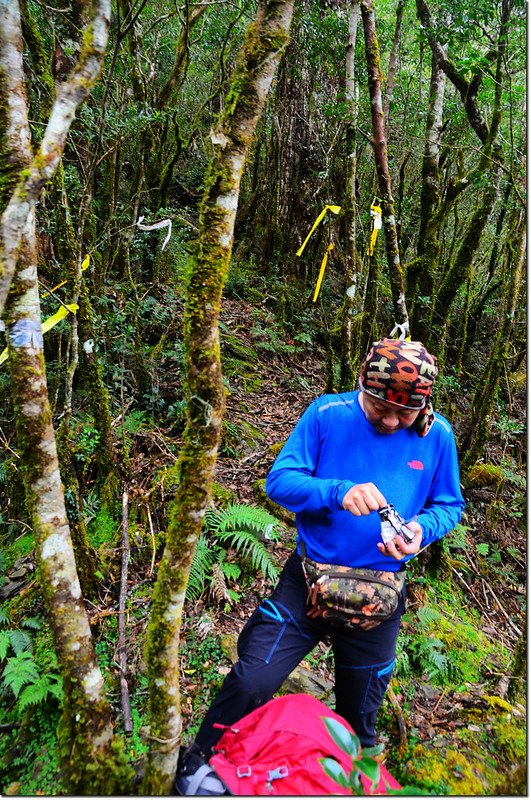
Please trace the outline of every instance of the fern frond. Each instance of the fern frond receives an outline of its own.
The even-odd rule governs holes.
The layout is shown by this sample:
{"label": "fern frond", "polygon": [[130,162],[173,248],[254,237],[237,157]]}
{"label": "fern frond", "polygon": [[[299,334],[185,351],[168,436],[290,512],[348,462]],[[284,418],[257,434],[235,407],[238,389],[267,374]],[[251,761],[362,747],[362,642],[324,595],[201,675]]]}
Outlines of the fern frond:
{"label": "fern frond", "polygon": [[8,659],[3,672],[3,679],[2,684],[11,690],[17,698],[22,687],[28,684],[34,683],[39,679],[39,675],[31,653],[26,651],[17,653],[17,655]]}
{"label": "fern frond", "polygon": [[231,504],[225,509],[214,510],[210,508],[205,515],[205,528],[216,535],[228,531],[239,531],[243,530],[255,533],[258,538],[276,541],[280,538],[282,527],[278,520],[265,509],[249,504]]}
{"label": "fern frond", "polygon": [[10,623],[10,621],[9,617],[3,609],[0,609],[0,625],[6,625]]}
{"label": "fern frond", "polygon": [[26,632],[18,629],[15,629],[7,631],[13,651],[17,654],[20,652],[26,651],[31,649],[31,638]]}
{"label": "fern frond", "polygon": [[22,627],[28,628],[34,630],[40,630],[42,626],[41,622],[38,618],[30,617],[25,619],[20,623]]}
{"label": "fern frond", "polygon": [[250,561],[253,570],[262,572],[266,580],[274,581],[278,578],[279,570],[270,554],[262,542],[257,539],[255,534],[247,530],[231,530],[218,533],[220,541],[227,542],[243,557]]}
{"label": "fern frond", "polygon": [[215,550],[202,533],[197,543],[190,571],[189,579],[186,591],[186,600],[193,601],[198,600],[204,589],[207,576],[209,576],[216,556]]}
{"label": "fern frond", "polygon": [[55,675],[42,675],[33,683],[23,688],[18,699],[18,707],[20,711],[24,710],[27,706],[40,704],[47,700],[50,695],[59,700],[63,698],[63,691],[59,676]]}
{"label": "fern frond", "polygon": [[6,656],[11,643],[8,631],[2,630],[4,631],[0,631],[0,661],[4,660]]}
{"label": "fern frond", "polygon": [[428,606],[423,606],[418,609],[417,613],[419,621],[423,627],[427,626],[432,622],[433,622],[441,617],[441,613],[437,610]]}
{"label": "fern frond", "polygon": [[228,593],[226,581],[220,564],[216,562],[213,566],[210,587],[210,593],[214,600],[219,604],[226,602],[232,602]]}
{"label": "fern frond", "polygon": [[234,580],[238,579],[241,574],[241,569],[237,564],[229,562],[225,562],[220,564],[221,569],[225,577],[230,580]]}

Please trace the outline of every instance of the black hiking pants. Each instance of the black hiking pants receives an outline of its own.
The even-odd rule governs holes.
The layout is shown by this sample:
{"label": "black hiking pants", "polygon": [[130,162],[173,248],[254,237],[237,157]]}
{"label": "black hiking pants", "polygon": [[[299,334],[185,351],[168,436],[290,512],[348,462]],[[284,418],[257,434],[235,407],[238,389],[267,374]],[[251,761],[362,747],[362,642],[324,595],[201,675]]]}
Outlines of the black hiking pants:
{"label": "black hiking pants", "polygon": [[287,561],[276,587],[269,598],[261,603],[244,626],[238,640],[238,660],[226,677],[219,693],[212,703],[196,736],[196,744],[207,759],[224,730],[212,727],[216,723],[228,726],[270,700],[299,662],[326,636],[331,641],[334,655],[336,712],[349,722],[365,748],[374,745],[376,716],[390,681],[395,661],[396,646],[401,616],[405,610],[405,589],[397,609],[391,617],[376,627],[366,631],[335,627],[325,621],[307,617],[307,590],[299,555],[294,551]]}

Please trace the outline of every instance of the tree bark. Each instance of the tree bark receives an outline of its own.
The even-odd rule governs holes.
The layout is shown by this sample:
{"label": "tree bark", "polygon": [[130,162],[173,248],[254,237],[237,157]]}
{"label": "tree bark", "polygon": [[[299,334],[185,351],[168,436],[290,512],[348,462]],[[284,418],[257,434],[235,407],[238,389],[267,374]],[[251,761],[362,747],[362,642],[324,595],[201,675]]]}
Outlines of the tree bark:
{"label": "tree bark", "polygon": [[185,333],[188,391],[187,422],[182,450],[179,457],[179,485],[171,508],[165,548],[159,570],[153,598],[152,614],[148,629],[147,654],[149,689],[148,705],[151,741],[143,787],[145,794],[165,794],[170,790],[175,773],[181,726],[179,686],[179,637],[186,586],[195,547],[210,498],[211,485],[220,437],[225,402],[219,351],[218,322],[222,291],[228,273],[241,177],[258,120],[263,108],[282,52],[287,43],[293,8],[293,0],[276,1],[266,0],[259,4],[256,20],[249,30],[240,54],[223,112],[211,135],[214,152],[207,175],[205,192],[201,206],[198,256],[189,273],[185,314]]}
{"label": "tree bark", "polygon": [[356,312],[356,302],[360,307],[360,279],[362,266],[356,243],[356,215],[357,211],[356,188],[357,161],[356,148],[356,137],[359,91],[355,75],[355,51],[358,25],[360,14],[360,0],[351,0],[349,11],[349,34],[346,61],[346,91],[347,113],[346,127],[347,169],[345,212],[345,222],[347,230],[347,240],[345,266],[345,295],[341,312],[342,316],[342,324],[339,390],[352,390],[354,376],[354,367],[353,363],[355,352],[354,319]]}
{"label": "tree bark", "polygon": [[[439,161],[443,119],[444,94],[446,79],[445,74],[439,66],[434,56],[432,56],[432,66],[429,103],[426,124],[426,134],[422,168],[422,184],[420,200],[420,223],[418,237],[416,259],[407,269],[408,306],[412,312],[412,327],[418,337],[424,342],[428,334],[428,320],[436,271],[440,255],[439,229],[441,222],[440,210],[441,198]],[[417,288],[422,296],[422,301],[417,298]]]}
{"label": "tree bark", "polygon": [[361,0],[361,10],[363,22],[371,108],[373,138],[372,143],[374,151],[379,190],[381,196],[383,223],[388,267],[394,308],[395,324],[403,335],[407,335],[409,328],[409,320],[404,292],[404,277],[400,257],[390,173],[388,164],[387,141],[382,104],[382,78],[374,8],[374,0]]}
{"label": "tree bark", "polygon": [[396,15],[396,19],[395,30],[391,52],[389,62],[387,78],[385,86],[384,117],[384,122],[386,129],[388,129],[390,106],[392,98],[394,85],[394,80],[396,69],[399,45],[400,45],[401,29],[405,0],[398,0]]}

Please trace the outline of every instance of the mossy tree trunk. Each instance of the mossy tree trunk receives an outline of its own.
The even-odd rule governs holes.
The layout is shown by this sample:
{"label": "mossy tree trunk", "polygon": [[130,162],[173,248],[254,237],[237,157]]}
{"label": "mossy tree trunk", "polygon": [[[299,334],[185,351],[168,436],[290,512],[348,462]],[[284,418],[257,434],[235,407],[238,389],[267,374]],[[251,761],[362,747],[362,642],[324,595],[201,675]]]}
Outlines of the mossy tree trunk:
{"label": "mossy tree trunk", "polygon": [[391,103],[393,96],[394,82],[397,64],[398,54],[400,44],[402,24],[405,0],[398,0],[396,15],[395,30],[388,67],[387,78],[385,85],[384,116],[384,121],[387,131],[389,127],[389,118]]}
{"label": "mossy tree trunk", "polygon": [[420,200],[420,221],[416,257],[407,270],[407,292],[408,306],[412,314],[412,329],[420,340],[427,340],[428,332],[428,321],[434,282],[440,254],[440,245],[439,230],[441,222],[441,195],[439,162],[441,138],[443,126],[443,112],[446,77],[433,55],[432,62],[429,101],[426,123],[426,133],[422,169],[422,184]]}
{"label": "mossy tree trunk", "polygon": [[360,0],[351,0],[349,11],[349,32],[346,59],[346,93],[347,107],[346,130],[346,144],[347,150],[346,171],[345,224],[347,233],[346,240],[345,279],[346,288],[341,315],[341,326],[339,391],[350,390],[353,388],[357,340],[359,336],[359,314],[361,310],[360,284],[362,265],[356,244],[356,215],[357,211],[356,188],[357,163],[356,142],[356,135],[358,112],[359,89],[355,74],[355,51],[360,9]]}
{"label": "mossy tree trunk", "polygon": [[459,447],[463,472],[471,468],[482,455],[490,433],[492,413],[496,399],[501,377],[506,366],[511,344],[514,324],[521,290],[526,251],[526,226],[523,211],[513,216],[513,222],[506,245],[505,270],[509,276],[500,306],[500,325],[481,379],[471,404],[468,422],[464,427],[466,433],[462,438]]}
{"label": "mossy tree trunk", "polygon": [[237,63],[223,112],[211,134],[214,151],[207,176],[205,193],[201,205],[198,253],[189,273],[185,311],[185,338],[187,358],[187,424],[179,460],[179,485],[170,509],[166,543],[155,587],[145,658],[148,664],[150,743],[143,790],[146,794],[167,794],[171,789],[176,767],[181,725],[179,686],[179,640],[185,592],[194,551],[210,499],[211,486],[220,438],[225,403],[219,351],[218,320],[222,293],[229,267],[242,171],[247,158],[258,119],[263,109],[280,56],[287,43],[293,10],[293,0],[267,1],[259,3],[255,22],[249,29]]}
{"label": "mossy tree trunk", "polygon": [[405,299],[403,267],[401,263],[390,175],[388,161],[387,140],[382,102],[382,77],[374,7],[374,0],[361,0],[361,10],[364,30],[372,124],[372,138],[382,211],[384,233],[389,274],[394,310],[394,322],[401,335],[407,335],[409,328],[409,318]]}
{"label": "mossy tree trunk", "polygon": [[63,84],[56,99],[38,156],[34,158],[31,149],[22,55],[23,51],[20,12],[17,0],[1,0],[0,5],[0,82],[3,101],[4,130],[0,148],[3,163],[7,165],[7,178],[1,194],[0,250],[2,307],[11,286],[6,309],[6,323],[11,381],[18,441],[27,499],[35,540],[40,582],[62,675],[65,696],[60,731],[64,785],[74,794],[112,794],[120,792],[127,784],[129,772],[120,744],[114,737],[110,707],[105,697],[102,675],[97,663],[87,615],[83,604],[66,513],[44,365],[37,269],[37,249],[35,207],[40,189],[58,166],[68,129],[76,109],[98,76],[106,46],[110,9],[106,2],[99,5],[87,31],[79,65],[70,82]]}

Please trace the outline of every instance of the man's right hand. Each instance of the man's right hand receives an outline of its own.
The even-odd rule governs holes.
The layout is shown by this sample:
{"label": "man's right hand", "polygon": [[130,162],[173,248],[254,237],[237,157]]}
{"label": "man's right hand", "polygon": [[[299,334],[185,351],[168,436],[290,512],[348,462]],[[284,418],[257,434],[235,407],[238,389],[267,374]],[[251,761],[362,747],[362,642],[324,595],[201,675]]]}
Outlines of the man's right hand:
{"label": "man's right hand", "polygon": [[356,484],[348,490],[344,497],[342,502],[343,508],[356,516],[366,515],[388,504],[385,498],[373,483]]}

